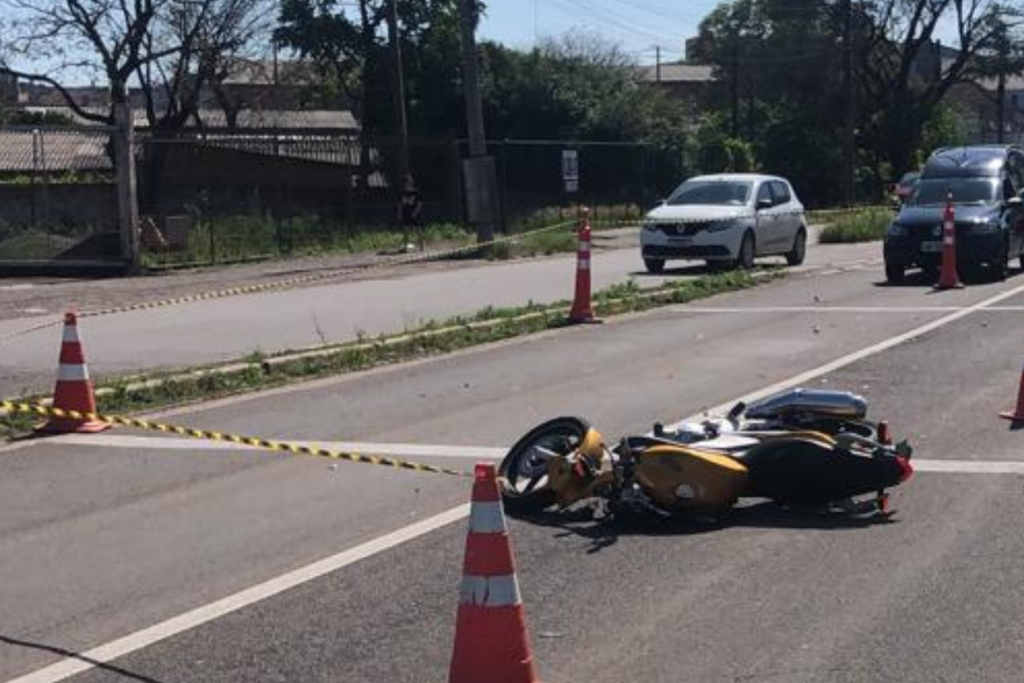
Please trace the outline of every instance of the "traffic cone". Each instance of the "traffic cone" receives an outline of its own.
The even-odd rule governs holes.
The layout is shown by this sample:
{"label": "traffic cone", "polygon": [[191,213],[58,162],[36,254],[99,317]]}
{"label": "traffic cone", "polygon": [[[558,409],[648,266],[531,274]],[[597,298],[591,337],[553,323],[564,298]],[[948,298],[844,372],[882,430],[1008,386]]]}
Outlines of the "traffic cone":
{"label": "traffic cone", "polygon": [[581,212],[582,216],[577,235],[578,239],[577,266],[574,301],[569,316],[570,323],[585,323],[598,322],[594,315],[591,303],[591,279],[590,275],[591,253],[591,229],[589,223],[589,209],[583,208]]}
{"label": "traffic cone", "polygon": [[[54,408],[76,411],[80,413],[96,413],[96,406],[93,385],[89,377],[77,325],[77,315],[72,311],[68,311],[65,316],[57,379],[52,404]],[[64,417],[51,417],[46,423],[37,427],[36,431],[52,433],[93,433],[108,429],[111,425],[107,423],[93,420],[82,420]]]}
{"label": "traffic cone", "polygon": [[1000,413],[1000,417],[1016,422],[1024,422],[1024,371],[1022,371],[1021,381],[1020,381],[1017,400],[1015,409],[1011,412],[1009,411]]}
{"label": "traffic cone", "polygon": [[449,683],[537,683],[517,578],[494,465],[489,463],[476,464],[469,527],[467,539],[454,646],[449,675]]}
{"label": "traffic cone", "polygon": [[940,290],[963,287],[958,277],[957,268],[955,226],[954,210],[951,196],[949,196],[943,215],[943,244],[940,276],[935,288]]}

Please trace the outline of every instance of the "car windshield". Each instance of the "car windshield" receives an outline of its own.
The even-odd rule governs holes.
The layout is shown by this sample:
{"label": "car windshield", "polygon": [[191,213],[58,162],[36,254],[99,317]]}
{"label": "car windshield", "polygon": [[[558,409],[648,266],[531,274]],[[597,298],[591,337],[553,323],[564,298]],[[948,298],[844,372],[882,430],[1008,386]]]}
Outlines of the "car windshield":
{"label": "car windshield", "polygon": [[920,180],[910,201],[911,205],[926,206],[944,204],[951,193],[954,202],[960,204],[984,204],[996,201],[998,196],[997,190],[998,186],[996,179],[990,178],[941,178]]}
{"label": "car windshield", "polygon": [[747,204],[753,183],[740,181],[710,180],[688,180],[676,189],[667,201],[668,205],[720,205],[739,206]]}

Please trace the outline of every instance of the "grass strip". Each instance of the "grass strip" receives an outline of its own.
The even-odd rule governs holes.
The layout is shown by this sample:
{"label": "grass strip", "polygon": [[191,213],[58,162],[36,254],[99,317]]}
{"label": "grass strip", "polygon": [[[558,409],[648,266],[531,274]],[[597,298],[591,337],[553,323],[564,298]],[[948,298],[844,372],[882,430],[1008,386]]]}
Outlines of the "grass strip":
{"label": "grass strip", "polygon": [[[443,321],[432,321],[406,333],[372,338],[363,337],[351,342],[266,355],[254,353],[236,362],[168,373],[113,378],[97,382],[97,405],[99,413],[126,414],[215,399],[427,357],[437,356],[475,346],[569,326],[566,317],[570,302],[562,301],[550,305],[531,303],[521,307],[500,308],[488,307],[470,316],[459,316]],[[641,289],[633,280],[596,292],[593,299],[595,315],[604,318],[687,302],[756,285],[758,281],[783,276],[783,270],[765,270],[755,276],[743,271],[710,275],[674,282],[655,289]],[[31,416],[6,414],[2,419],[4,434],[8,440],[25,435],[31,428]],[[43,400],[39,395],[20,398],[28,403]]]}
{"label": "grass strip", "polygon": [[873,241],[882,239],[885,235],[889,225],[893,218],[893,212],[886,208],[870,208],[836,215],[826,219],[827,225],[822,229],[819,239],[820,243],[849,243]]}

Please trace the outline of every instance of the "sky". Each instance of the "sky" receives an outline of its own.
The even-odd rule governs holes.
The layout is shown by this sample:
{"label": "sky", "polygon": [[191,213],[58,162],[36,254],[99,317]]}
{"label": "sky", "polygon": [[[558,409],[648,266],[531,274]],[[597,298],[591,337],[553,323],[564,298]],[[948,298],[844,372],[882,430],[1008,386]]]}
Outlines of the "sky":
{"label": "sky", "polygon": [[497,41],[518,48],[530,48],[541,38],[558,36],[575,29],[598,33],[632,54],[642,63],[654,63],[656,45],[660,46],[663,61],[681,59],[684,39],[696,35],[698,24],[721,0],[485,0],[488,9],[479,29],[480,37]]}
{"label": "sky", "polygon": [[[494,40],[513,47],[530,49],[539,39],[558,36],[575,29],[598,33],[635,57],[640,63],[649,64],[655,61],[655,45],[660,46],[663,62],[682,59],[684,39],[696,36],[698,24],[723,0],[485,0],[487,10],[479,30],[479,38]],[[935,36],[948,45],[956,45],[955,24],[950,16],[939,22]]]}

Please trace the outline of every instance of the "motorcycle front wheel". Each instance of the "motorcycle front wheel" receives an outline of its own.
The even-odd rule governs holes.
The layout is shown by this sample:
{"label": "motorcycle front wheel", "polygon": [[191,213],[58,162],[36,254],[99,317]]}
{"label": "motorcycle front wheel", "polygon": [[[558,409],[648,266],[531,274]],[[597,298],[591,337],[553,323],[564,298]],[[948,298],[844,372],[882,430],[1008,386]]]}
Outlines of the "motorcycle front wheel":
{"label": "motorcycle front wheel", "polygon": [[514,444],[499,465],[498,474],[502,481],[502,495],[505,508],[511,512],[523,512],[540,510],[555,503],[555,494],[548,485],[548,463],[552,458],[567,455],[579,447],[590,428],[588,421],[575,417],[560,417],[545,422],[532,429]]}

